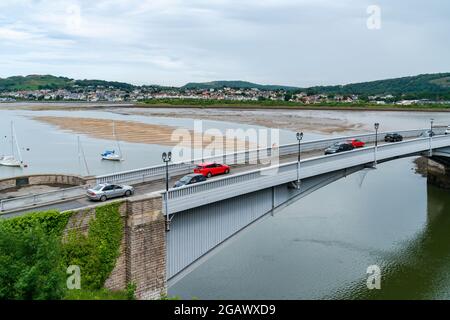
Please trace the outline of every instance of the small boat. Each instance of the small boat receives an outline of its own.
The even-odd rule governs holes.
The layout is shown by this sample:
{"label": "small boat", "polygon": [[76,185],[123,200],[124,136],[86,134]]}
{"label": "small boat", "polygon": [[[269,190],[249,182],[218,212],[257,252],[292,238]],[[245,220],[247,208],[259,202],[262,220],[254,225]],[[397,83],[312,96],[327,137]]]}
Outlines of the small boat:
{"label": "small boat", "polygon": [[105,152],[101,154],[103,160],[117,161],[121,161],[122,159],[120,155],[115,153],[115,150],[106,150]]}
{"label": "small boat", "polygon": [[[23,161],[21,156],[20,149],[15,133],[14,126],[13,122],[11,122],[11,154],[13,155],[5,155],[0,157],[0,166],[17,167],[24,167]],[[20,160],[16,159],[14,151],[14,147],[18,148],[17,149],[18,155]]]}
{"label": "small boat", "polygon": [[0,158],[0,165],[4,166],[13,167],[22,167],[22,162],[14,158],[14,156],[4,156]]}
{"label": "small boat", "polygon": [[113,122],[113,136],[116,142],[119,152],[117,154],[115,150],[107,150],[103,153],[101,154],[102,160],[117,161],[121,161],[123,160],[119,142],[116,135],[115,124],[115,122]]}

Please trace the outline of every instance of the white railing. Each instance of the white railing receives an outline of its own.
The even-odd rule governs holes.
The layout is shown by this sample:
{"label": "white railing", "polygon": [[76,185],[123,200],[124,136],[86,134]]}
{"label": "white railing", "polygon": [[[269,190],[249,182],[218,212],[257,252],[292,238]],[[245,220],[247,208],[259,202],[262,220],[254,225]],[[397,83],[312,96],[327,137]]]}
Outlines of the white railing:
{"label": "white railing", "polygon": [[[169,190],[168,195],[169,213],[181,211],[240,195],[291,182],[296,180],[297,162],[290,162],[275,168],[267,168],[254,170],[230,176]],[[360,165],[373,164],[375,157],[375,147],[368,147],[347,152],[312,158],[301,161],[300,179],[303,179]],[[416,154],[430,150],[430,138],[420,138],[402,142],[380,145],[377,154],[378,161]],[[435,136],[432,141],[432,149],[450,146],[450,136]]]}
{"label": "white railing", "polygon": [[86,190],[86,186],[79,186],[37,194],[1,200],[0,203],[0,212],[9,211],[15,210],[23,208],[31,208],[35,206],[71,199],[79,198],[85,195]]}
{"label": "white railing", "polygon": [[[0,202],[0,212],[10,211],[22,208],[29,208],[35,206],[71,199],[79,198],[84,195],[87,186],[76,187],[64,189],[21,197],[2,200]],[[165,165],[156,166],[99,176],[96,177],[96,183],[123,183],[136,184],[148,182],[164,178],[165,172]],[[273,150],[271,147],[264,149],[257,149],[216,156],[203,159],[205,161],[214,162],[221,162],[229,164],[254,163],[258,160],[262,161],[271,157]],[[311,141],[302,143],[302,151],[304,152],[323,149],[337,142],[352,138],[356,138],[369,143],[375,141],[375,134],[362,134],[364,135],[347,136]],[[225,178],[234,180],[225,180],[228,182],[223,182],[223,178],[208,182],[208,186],[202,187],[203,183],[198,184],[188,188],[214,188],[214,186],[226,186],[232,184],[237,184],[247,181],[254,183],[255,171],[251,171],[245,173],[233,175]],[[171,175],[189,173],[194,168],[195,164],[201,162],[202,159],[195,159],[186,163],[174,163],[169,165],[169,170]],[[278,147],[279,156],[284,156],[297,153],[298,149],[298,143],[292,143]],[[427,129],[420,129],[418,130],[411,130],[397,131],[405,138],[409,138],[416,137]],[[182,188],[173,193],[169,193],[169,199],[177,197],[175,194],[179,192],[181,196],[190,194]],[[387,132],[380,132],[378,141],[383,141],[384,137]],[[440,128],[435,130],[437,134],[442,134],[445,130]],[[285,166],[280,166],[280,170],[285,170]],[[390,146],[398,146],[398,143],[389,145]],[[379,149],[381,149],[386,146],[380,146]],[[212,182],[216,183],[211,185]],[[198,189],[199,192],[203,191]]]}
{"label": "white railing", "polygon": [[[205,162],[218,162],[225,163],[229,165],[244,164],[256,164],[258,160],[263,161],[268,159],[272,156],[273,148],[262,148],[214,156],[201,159],[196,159],[186,162],[181,162],[169,164],[169,171],[171,175],[190,173],[196,163]],[[162,165],[155,166],[99,176],[96,177],[96,183],[121,183],[136,184],[164,178],[166,166]],[[367,143],[375,142],[375,133],[365,134],[323,139],[305,142],[302,143],[302,151],[305,152],[327,148],[335,142],[344,141],[351,138],[356,138]],[[284,156],[298,153],[298,143],[293,143],[277,147],[279,156]],[[417,129],[411,130],[396,131],[406,138],[410,138],[417,137],[427,129]],[[384,141],[384,136],[389,132],[380,132],[378,135],[378,141]],[[436,133],[441,134],[444,129],[436,128]]]}

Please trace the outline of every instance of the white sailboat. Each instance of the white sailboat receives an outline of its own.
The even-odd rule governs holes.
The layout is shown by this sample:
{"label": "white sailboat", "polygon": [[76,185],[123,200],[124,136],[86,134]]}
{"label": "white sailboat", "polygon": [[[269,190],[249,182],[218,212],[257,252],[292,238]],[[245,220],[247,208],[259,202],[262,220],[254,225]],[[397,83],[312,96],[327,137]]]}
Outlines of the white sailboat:
{"label": "white sailboat", "polygon": [[107,150],[103,153],[101,155],[103,160],[116,161],[123,161],[122,154],[120,147],[120,145],[116,135],[115,128],[115,122],[113,122],[113,134],[114,138],[116,141],[117,147],[119,152],[117,154],[115,150]]}
{"label": "white sailboat", "polygon": [[[11,155],[2,156],[0,159],[0,165],[4,166],[13,167],[24,167],[23,162],[21,154],[19,145],[17,139],[15,135],[14,125],[12,121],[11,124]],[[16,146],[18,155],[20,160],[16,159],[14,151],[14,146]]]}

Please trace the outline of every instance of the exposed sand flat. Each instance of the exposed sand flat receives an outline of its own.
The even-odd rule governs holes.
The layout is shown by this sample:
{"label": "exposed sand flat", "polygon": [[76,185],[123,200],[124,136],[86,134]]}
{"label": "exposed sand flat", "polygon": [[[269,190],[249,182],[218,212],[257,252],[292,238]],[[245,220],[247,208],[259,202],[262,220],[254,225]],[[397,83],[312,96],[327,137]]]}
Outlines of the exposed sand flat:
{"label": "exposed sand flat", "polygon": [[305,112],[276,110],[260,110],[256,111],[252,110],[220,109],[179,109],[171,110],[167,108],[163,109],[114,108],[108,111],[119,113],[123,112],[129,114],[145,116],[152,116],[174,118],[186,118],[232,122],[252,125],[257,125],[269,128],[278,128],[295,131],[305,131],[332,134],[359,132],[370,130],[365,124],[352,122],[337,118],[305,115]]}
{"label": "exposed sand flat", "polygon": [[[139,122],[114,120],[116,135],[118,140],[128,142],[135,143],[154,144],[172,146],[179,146],[193,148],[199,148],[202,143],[202,138],[200,133],[194,133],[193,130],[182,129],[175,127],[162,125],[148,124]],[[59,129],[69,131],[80,134],[85,134],[97,138],[110,140],[114,140],[113,133],[113,121],[104,119],[69,117],[41,116],[37,116],[32,119],[56,126]],[[243,150],[247,148],[255,148],[255,145],[246,141],[231,138],[220,140],[213,136],[204,134],[203,139],[203,148],[209,146],[213,143],[217,143],[216,147],[230,150],[230,146],[234,146],[233,150]]]}

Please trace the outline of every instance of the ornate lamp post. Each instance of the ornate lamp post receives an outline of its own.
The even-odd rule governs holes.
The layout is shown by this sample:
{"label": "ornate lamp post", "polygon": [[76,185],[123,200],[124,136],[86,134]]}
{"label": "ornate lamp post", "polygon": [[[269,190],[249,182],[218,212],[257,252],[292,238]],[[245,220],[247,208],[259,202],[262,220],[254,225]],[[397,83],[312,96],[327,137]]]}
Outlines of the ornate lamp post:
{"label": "ornate lamp post", "polygon": [[374,125],[375,131],[375,140],[374,157],[374,167],[378,166],[377,165],[377,160],[378,142],[378,130],[380,125],[379,123],[375,123]]}
{"label": "ornate lamp post", "polygon": [[300,189],[300,176],[301,150],[301,141],[303,137],[303,132],[297,132],[296,136],[298,141],[298,154],[297,171],[297,189]]}
{"label": "ornate lamp post", "polygon": [[433,130],[434,119],[432,117],[430,120],[430,134],[429,136],[430,140],[430,144],[429,154],[430,158],[432,155],[432,141],[434,133]]}
{"label": "ornate lamp post", "polygon": [[166,185],[165,200],[165,204],[166,224],[166,231],[170,231],[170,222],[168,210],[168,200],[169,180],[169,170],[168,165],[171,160],[172,156],[172,153],[170,152],[166,153],[165,151],[162,155],[162,159],[166,166]]}

